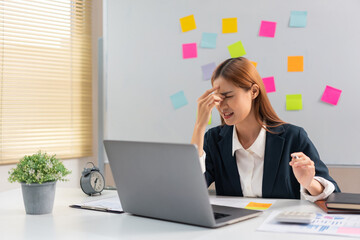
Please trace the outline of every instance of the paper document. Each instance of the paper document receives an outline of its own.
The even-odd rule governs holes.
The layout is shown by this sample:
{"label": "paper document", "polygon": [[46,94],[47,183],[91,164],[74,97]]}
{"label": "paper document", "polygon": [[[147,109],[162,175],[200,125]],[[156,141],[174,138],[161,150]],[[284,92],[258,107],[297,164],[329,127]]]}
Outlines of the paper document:
{"label": "paper document", "polygon": [[257,230],[260,231],[296,233],[318,234],[344,236],[360,237],[360,214],[343,215],[337,214],[327,214],[317,213],[317,217],[309,224],[294,224],[278,223],[274,218],[282,211],[273,211],[263,223]]}
{"label": "paper document", "polygon": [[118,196],[114,196],[116,197],[113,197],[101,199],[86,202],[72,205],[70,205],[70,207],[86,209],[93,210],[109,212],[118,213],[123,213],[123,210]]}

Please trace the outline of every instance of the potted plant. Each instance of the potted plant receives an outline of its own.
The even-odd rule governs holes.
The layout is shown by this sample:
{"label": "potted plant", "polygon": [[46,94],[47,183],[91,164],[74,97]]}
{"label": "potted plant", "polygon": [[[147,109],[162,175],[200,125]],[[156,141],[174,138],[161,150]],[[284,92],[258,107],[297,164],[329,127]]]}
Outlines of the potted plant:
{"label": "potted plant", "polygon": [[11,182],[17,182],[21,183],[23,197],[25,208],[27,214],[44,214],[51,213],[52,211],[54,201],[56,181],[68,181],[64,177],[71,173],[56,157],[56,154],[51,156],[46,153],[38,152],[30,156],[24,156],[15,167],[10,170],[8,180]]}

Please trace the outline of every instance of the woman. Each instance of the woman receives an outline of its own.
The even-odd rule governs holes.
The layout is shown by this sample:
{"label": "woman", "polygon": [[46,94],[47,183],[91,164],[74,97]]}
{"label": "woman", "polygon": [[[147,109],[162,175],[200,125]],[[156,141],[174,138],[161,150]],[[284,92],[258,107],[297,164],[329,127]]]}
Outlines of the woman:
{"label": "woman", "polygon": [[[253,64],[245,58],[240,57],[226,60],[215,69],[211,81],[213,87],[205,92],[198,100],[198,114],[192,138],[192,143],[197,145],[202,166],[208,186],[214,181],[217,195],[226,195],[252,197],[277,198],[289,198],[300,199],[300,190],[306,199],[313,201],[325,198],[334,191],[340,191],[336,183],[329,175],[327,167],[321,160],[315,147],[308,137],[304,129],[284,122],[279,118],[273,109],[268,98],[261,78]],[[205,131],[211,112],[215,106],[219,112],[223,125]]]}

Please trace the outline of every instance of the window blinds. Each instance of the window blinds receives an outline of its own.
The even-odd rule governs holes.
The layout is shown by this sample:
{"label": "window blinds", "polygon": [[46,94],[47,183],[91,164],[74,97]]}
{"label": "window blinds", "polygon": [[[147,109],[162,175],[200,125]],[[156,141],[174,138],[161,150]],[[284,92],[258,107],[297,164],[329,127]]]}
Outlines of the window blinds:
{"label": "window blinds", "polygon": [[29,155],[41,150],[53,154],[62,159],[88,156],[92,155],[92,102],[91,35],[91,1],[82,0],[35,0],[0,0],[0,164],[6,164],[15,163],[25,155]]}

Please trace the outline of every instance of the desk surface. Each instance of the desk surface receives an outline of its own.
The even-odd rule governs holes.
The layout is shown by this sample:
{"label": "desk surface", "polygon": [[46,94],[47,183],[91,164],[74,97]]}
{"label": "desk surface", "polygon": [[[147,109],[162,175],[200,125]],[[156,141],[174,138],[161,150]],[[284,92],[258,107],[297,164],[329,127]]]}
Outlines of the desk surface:
{"label": "desk surface", "polygon": [[[134,216],[129,214],[115,214],[95,211],[76,209],[68,207],[71,204],[79,203],[89,198],[79,188],[57,188],[56,193],[54,207],[52,214],[40,215],[26,215],[24,208],[21,189],[0,192],[0,229],[1,239],[87,239],[167,239],[202,239],[206,240],[213,239],[235,239],[254,240],[258,239],[295,240],[304,240],[305,238],[330,240],[333,239],[345,239],[341,237],[317,235],[263,232],[256,231],[272,210],[307,210],[320,212],[322,211],[313,204],[304,200],[278,200],[272,207],[259,217],[216,229],[211,229],[176,223]],[[103,197],[115,196],[117,192],[108,190],[103,192],[101,196],[91,198],[97,199]]]}

